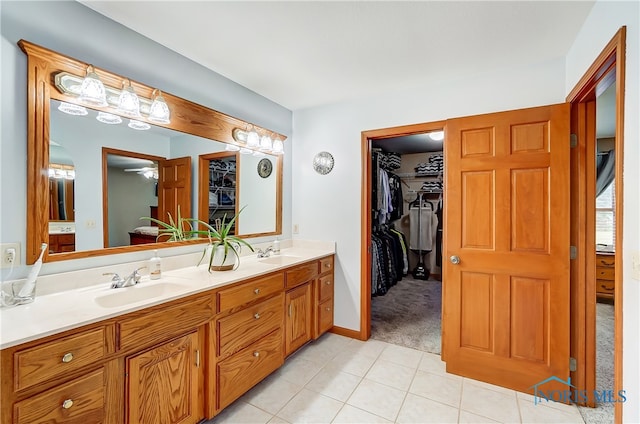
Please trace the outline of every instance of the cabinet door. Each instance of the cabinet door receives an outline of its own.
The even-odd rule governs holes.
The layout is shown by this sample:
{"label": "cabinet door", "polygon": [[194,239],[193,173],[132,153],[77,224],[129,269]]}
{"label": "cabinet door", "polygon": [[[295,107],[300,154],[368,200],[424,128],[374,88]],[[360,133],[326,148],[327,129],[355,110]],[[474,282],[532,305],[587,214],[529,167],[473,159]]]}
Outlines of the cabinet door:
{"label": "cabinet door", "polygon": [[310,340],[312,335],[312,297],[311,282],[302,285],[286,293],[286,355],[290,354]]}
{"label": "cabinet door", "polygon": [[200,384],[198,333],[194,332],[157,346],[149,350],[128,358],[127,362],[128,378],[128,424],[144,423],[153,424],[164,423],[168,424],[178,423],[183,424],[198,423],[204,416],[203,410],[198,391]]}

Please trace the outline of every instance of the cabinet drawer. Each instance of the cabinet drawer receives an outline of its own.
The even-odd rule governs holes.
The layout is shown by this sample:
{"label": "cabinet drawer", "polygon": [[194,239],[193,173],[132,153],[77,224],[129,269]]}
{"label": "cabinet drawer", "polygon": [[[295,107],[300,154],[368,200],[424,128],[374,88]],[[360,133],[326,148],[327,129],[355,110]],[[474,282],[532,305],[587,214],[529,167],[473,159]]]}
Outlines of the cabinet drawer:
{"label": "cabinet drawer", "polygon": [[318,281],[319,287],[318,294],[319,296],[318,301],[324,301],[333,297],[334,290],[333,277],[333,273],[319,278]]}
{"label": "cabinet drawer", "polygon": [[218,356],[224,356],[234,352],[252,343],[261,337],[273,331],[282,327],[284,318],[284,294],[281,295],[242,310],[224,318],[218,320]]}
{"label": "cabinet drawer", "polygon": [[214,314],[213,296],[207,295],[178,304],[149,312],[143,312],[135,315],[118,323],[120,336],[120,349],[128,349],[134,347],[140,347],[161,341],[188,331],[212,319]]}
{"label": "cabinet drawer", "polygon": [[613,295],[615,290],[615,282],[612,280],[602,280],[598,279],[597,281],[596,279],[596,290],[597,294],[609,294]]}
{"label": "cabinet drawer", "polygon": [[333,326],[334,311],[333,308],[333,298],[332,298],[318,305],[317,317],[318,321],[318,335],[322,334],[330,330]]}
{"label": "cabinet drawer", "polygon": [[615,256],[611,255],[597,255],[596,258],[596,266],[599,267],[614,267],[615,265]]}
{"label": "cabinet drawer", "polygon": [[312,279],[317,275],[318,271],[318,263],[319,262],[315,261],[310,263],[305,264],[294,267],[286,271],[286,287],[290,288],[306,282]]}
{"label": "cabinet drawer", "polygon": [[14,422],[20,424],[72,422],[86,424],[100,423],[104,422],[105,402],[105,385],[103,368],[92,373],[44,392],[40,394],[14,404]]}
{"label": "cabinet drawer", "polygon": [[218,292],[218,312],[229,310],[267,297],[283,290],[284,284],[284,277],[282,273],[278,273],[265,277],[256,279],[252,281]]}
{"label": "cabinet drawer", "polygon": [[334,257],[332,256],[330,257],[324,258],[319,261],[319,268],[318,272],[321,274],[327,272],[333,271],[334,265]]}
{"label": "cabinet drawer", "polygon": [[16,352],[14,356],[15,390],[21,390],[55,377],[74,371],[98,361],[106,355],[107,351],[105,336],[105,327],[99,328],[76,334],[36,346],[32,348]]}
{"label": "cabinet drawer", "polygon": [[614,268],[604,267],[596,267],[596,279],[610,280],[614,280],[615,270]]}
{"label": "cabinet drawer", "polygon": [[221,409],[227,406],[272,372],[282,365],[284,361],[282,345],[282,331],[275,331],[225,360],[217,364],[219,381],[218,392],[219,399],[218,406]]}

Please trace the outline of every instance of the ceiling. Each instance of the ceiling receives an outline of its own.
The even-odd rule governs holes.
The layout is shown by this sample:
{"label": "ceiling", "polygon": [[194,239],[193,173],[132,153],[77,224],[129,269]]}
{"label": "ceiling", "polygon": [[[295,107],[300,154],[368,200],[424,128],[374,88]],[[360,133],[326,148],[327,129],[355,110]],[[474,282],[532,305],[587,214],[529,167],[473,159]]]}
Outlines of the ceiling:
{"label": "ceiling", "polygon": [[480,72],[488,72],[500,68],[526,66],[565,56],[595,1],[362,1],[358,2],[280,1],[90,1],[82,0],[83,4],[147,37],[291,110],[295,110],[359,98],[365,98],[389,91],[418,86]]}

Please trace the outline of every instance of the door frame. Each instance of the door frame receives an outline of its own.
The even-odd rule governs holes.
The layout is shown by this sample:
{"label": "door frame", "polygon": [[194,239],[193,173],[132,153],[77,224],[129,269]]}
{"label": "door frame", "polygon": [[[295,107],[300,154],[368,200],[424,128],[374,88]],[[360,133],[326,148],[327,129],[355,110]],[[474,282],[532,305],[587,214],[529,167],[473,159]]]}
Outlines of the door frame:
{"label": "door frame", "polygon": [[371,192],[372,188],[371,173],[371,160],[372,156],[371,145],[371,140],[376,140],[418,134],[435,131],[443,130],[446,121],[433,121],[435,122],[407,125],[361,132],[362,176],[361,203],[361,285],[360,312],[360,331],[353,334],[357,339],[366,340],[370,338],[371,332],[371,287],[369,283],[371,276]]}
{"label": "door frame", "polygon": [[[578,388],[583,388],[590,394],[595,388],[596,345],[595,274],[595,138],[595,99],[602,89],[611,83],[611,78],[615,77],[616,91],[615,144],[615,208],[616,226],[615,230],[614,325],[614,394],[623,389],[622,373],[623,359],[622,352],[623,252],[623,165],[626,25],[619,29],[568,95],[566,101],[571,103],[571,132],[577,135],[578,145],[571,151],[572,205],[572,245],[576,246],[578,254],[571,266],[571,333],[572,357],[576,358],[578,366],[571,379]],[[622,423],[622,404],[617,402],[615,406],[615,423]],[[591,397],[588,406],[594,406],[594,401]]]}

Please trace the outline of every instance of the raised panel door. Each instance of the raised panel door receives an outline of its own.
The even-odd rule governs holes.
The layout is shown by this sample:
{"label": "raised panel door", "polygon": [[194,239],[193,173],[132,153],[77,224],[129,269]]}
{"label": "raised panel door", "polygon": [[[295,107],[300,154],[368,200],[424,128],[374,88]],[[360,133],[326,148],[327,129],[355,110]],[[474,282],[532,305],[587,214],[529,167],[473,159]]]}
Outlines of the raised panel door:
{"label": "raised panel door", "polygon": [[311,282],[309,282],[287,292],[285,301],[286,309],[286,354],[288,355],[296,350],[307,342],[312,339],[312,309],[313,305],[312,298]]}

